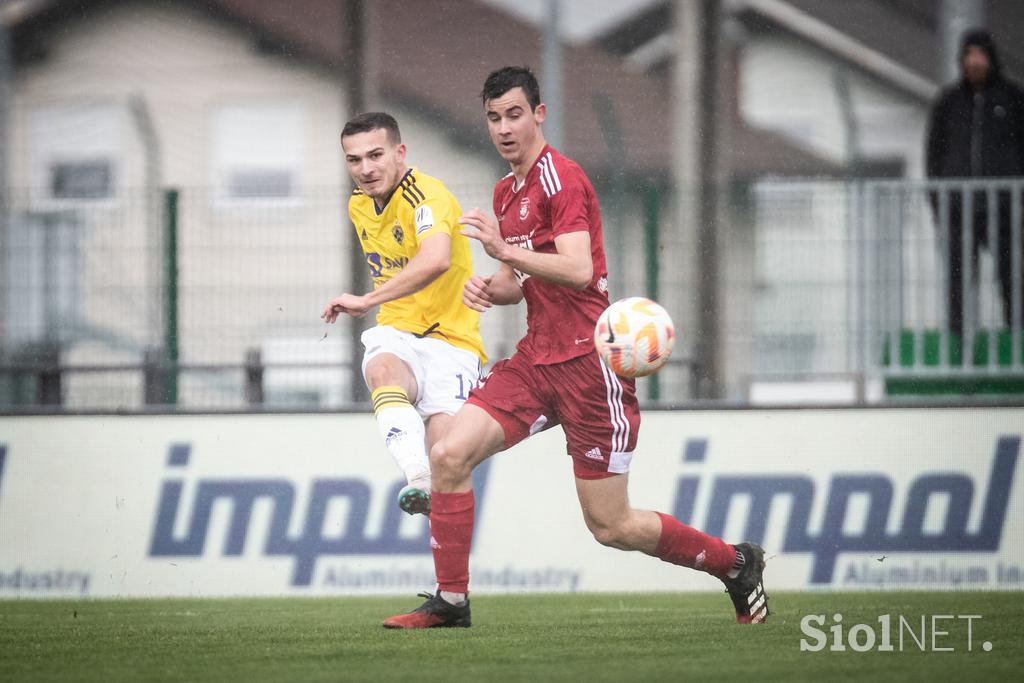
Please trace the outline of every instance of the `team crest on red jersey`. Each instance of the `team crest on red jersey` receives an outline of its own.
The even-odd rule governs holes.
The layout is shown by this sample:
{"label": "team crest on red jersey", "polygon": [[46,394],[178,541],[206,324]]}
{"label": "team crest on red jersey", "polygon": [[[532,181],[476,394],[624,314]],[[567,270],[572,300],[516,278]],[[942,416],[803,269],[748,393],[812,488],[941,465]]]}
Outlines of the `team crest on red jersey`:
{"label": "team crest on red jersey", "polygon": [[529,197],[523,197],[520,202],[519,215],[520,220],[524,220],[528,216],[529,212],[529,208],[530,202]]}

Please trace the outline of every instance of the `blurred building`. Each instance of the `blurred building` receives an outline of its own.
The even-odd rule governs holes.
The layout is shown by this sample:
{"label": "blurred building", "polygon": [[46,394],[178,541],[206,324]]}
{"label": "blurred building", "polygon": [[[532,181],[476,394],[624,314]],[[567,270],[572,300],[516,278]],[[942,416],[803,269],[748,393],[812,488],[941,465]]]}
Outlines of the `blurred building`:
{"label": "blurred building", "polygon": [[[246,354],[257,350],[266,364],[268,401],[321,407],[344,402],[353,373],[339,366],[356,357],[344,330],[325,331],[316,318],[323,301],[353,284],[348,253],[353,247],[344,209],[347,180],[338,143],[339,129],[352,112],[351,92],[362,91],[366,109],[386,109],[398,116],[413,164],[445,180],[465,207],[488,207],[493,182],[505,172],[486,135],[478,91],[489,70],[508,63],[541,66],[543,23],[503,10],[501,1],[285,0],[15,0],[0,8],[9,39],[4,176],[9,195],[3,261],[6,294],[0,302],[0,342],[9,355],[53,348],[64,365],[125,367],[119,373],[94,371],[66,375],[61,391],[66,405],[88,407],[138,406],[142,377],[136,370],[147,351],[166,355],[169,343],[181,344],[177,361],[196,369],[182,374],[181,405],[232,407],[242,400]],[[713,189],[720,194],[719,248],[722,397],[741,398],[755,377],[849,375],[853,303],[847,293],[852,240],[846,180],[867,177],[921,177],[925,109],[940,85],[935,77],[936,3],[914,0],[730,0],[723,3],[720,132],[715,142],[724,171]],[[672,32],[677,3],[644,0],[617,8],[614,23],[563,45],[564,151],[581,162],[602,195],[613,295],[655,294],[675,315],[683,336],[675,364],[659,375],[663,400],[693,397],[692,330],[696,316],[699,243],[679,206],[698,201],[694,189],[676,181],[672,73],[680,44]],[[1024,5],[1007,0],[987,4],[1010,74],[1021,73],[1024,54],[1012,39],[1024,26]],[[508,353],[525,325],[521,310],[502,310],[484,315],[484,337],[492,358]],[[176,188],[177,264],[168,263],[166,193]],[[309,362],[333,363],[330,372],[269,367]],[[174,274],[178,320],[169,318],[167,292]],[[494,267],[478,249],[478,271]]]}
{"label": "blurred building", "polygon": [[[115,1],[10,3],[3,9],[11,45],[5,182],[11,193],[3,341],[6,349],[56,348],[64,365],[138,364],[145,351],[166,347],[168,277],[163,189],[178,188],[177,335],[182,365],[238,365],[253,348],[280,363],[352,359],[346,334],[336,332],[324,341],[316,315],[325,300],[350,286],[347,253],[352,245],[344,212],[346,178],[337,138],[349,115],[352,3],[343,1],[278,2],[223,0],[208,3]],[[412,162],[443,178],[465,206],[489,207],[492,183],[505,172],[486,135],[478,92],[488,71],[508,63],[539,64],[539,29],[488,4],[452,0],[438,3],[365,2],[361,63],[368,108],[385,108],[400,119]],[[647,184],[666,189],[670,173],[664,101],[656,78],[632,74],[617,58],[594,48],[576,47],[566,50],[568,152],[580,160],[600,186],[618,188],[618,201],[629,204],[623,188]],[[69,405],[133,405],[140,377],[93,372],[68,376],[62,390]],[[224,374],[198,372],[182,376],[182,400],[219,393],[228,406],[240,396],[241,367]],[[508,353],[524,325],[520,311],[506,311],[485,317],[484,333],[492,356]],[[295,382],[295,401],[324,405],[347,393],[315,388],[329,383],[321,378]],[[478,268],[492,269],[480,251]],[[618,209],[619,218],[641,212]]]}

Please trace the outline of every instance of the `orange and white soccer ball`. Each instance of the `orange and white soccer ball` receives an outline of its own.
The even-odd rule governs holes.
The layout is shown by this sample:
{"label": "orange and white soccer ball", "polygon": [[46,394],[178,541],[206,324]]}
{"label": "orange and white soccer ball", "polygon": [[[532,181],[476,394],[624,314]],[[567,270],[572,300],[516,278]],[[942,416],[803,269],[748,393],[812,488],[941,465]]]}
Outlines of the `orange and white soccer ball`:
{"label": "orange and white soccer ball", "polygon": [[642,297],[630,297],[612,303],[599,317],[594,334],[595,347],[603,360],[617,375],[629,378],[649,375],[660,369],[670,356],[675,341],[675,329],[670,316],[664,308],[650,299]]}

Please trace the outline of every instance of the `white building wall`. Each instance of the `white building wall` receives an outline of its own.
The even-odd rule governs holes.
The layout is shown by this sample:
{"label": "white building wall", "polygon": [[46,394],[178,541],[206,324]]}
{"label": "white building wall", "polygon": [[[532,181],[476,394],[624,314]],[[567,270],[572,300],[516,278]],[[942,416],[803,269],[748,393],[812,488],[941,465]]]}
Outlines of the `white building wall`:
{"label": "white building wall", "polygon": [[923,143],[927,121],[928,104],[883,84],[850,66],[795,38],[780,34],[770,35],[753,36],[741,51],[740,104],[742,116],[750,125],[780,132],[810,151],[836,163],[847,161],[847,123],[842,101],[837,90],[837,78],[845,78],[848,84],[859,141],[860,155],[867,158],[904,158],[908,176],[920,177],[923,167]]}

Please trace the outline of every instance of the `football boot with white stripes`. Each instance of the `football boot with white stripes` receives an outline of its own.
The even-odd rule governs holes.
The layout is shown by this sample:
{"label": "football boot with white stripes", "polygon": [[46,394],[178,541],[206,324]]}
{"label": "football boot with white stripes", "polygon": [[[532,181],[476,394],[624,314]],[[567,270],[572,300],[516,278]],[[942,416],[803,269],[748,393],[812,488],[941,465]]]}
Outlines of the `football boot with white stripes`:
{"label": "football boot with white stripes", "polygon": [[735,546],[737,550],[743,554],[744,564],[738,575],[732,579],[723,579],[728,593],[734,605],[738,624],[763,623],[769,615],[768,598],[763,586],[763,574],[765,566],[764,551],[760,546],[750,543],[743,543]]}

